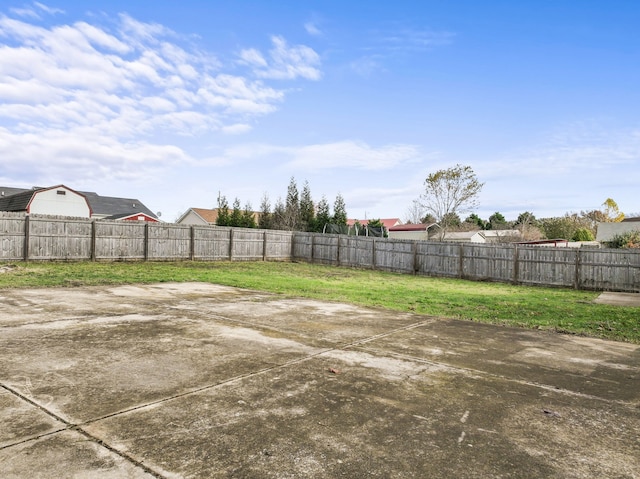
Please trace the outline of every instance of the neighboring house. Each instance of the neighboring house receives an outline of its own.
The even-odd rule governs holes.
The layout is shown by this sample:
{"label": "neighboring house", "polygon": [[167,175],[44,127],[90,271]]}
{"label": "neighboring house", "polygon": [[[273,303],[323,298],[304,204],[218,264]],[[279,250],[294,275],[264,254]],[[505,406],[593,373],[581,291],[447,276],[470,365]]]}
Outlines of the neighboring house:
{"label": "neighboring house", "polygon": [[[190,208],[177,219],[175,224],[192,225],[213,225],[217,224],[218,214],[218,209]],[[252,212],[255,223],[258,224],[260,217],[260,212],[256,212]],[[230,208],[229,213],[230,214],[234,211]]]}
{"label": "neighboring house", "polygon": [[54,187],[42,188],[36,188],[29,190],[24,190],[8,195],[6,194],[16,189],[0,187],[0,211],[24,212],[26,214],[35,214],[65,216],[80,217],[90,218],[92,215],[92,210],[87,198],[84,194],[75,191],[63,185],[52,186]]}
{"label": "neighboring house", "polygon": [[83,217],[99,219],[137,220],[158,222],[159,218],[142,203],[136,199],[101,196],[94,192],[81,192],[73,190],[63,185],[44,188],[35,187],[31,189],[4,187],[0,186],[0,211],[22,211],[28,214],[36,214]]}
{"label": "neighboring house", "polygon": [[[474,231],[463,231],[446,232],[442,241],[449,242],[455,242],[486,243],[486,240],[481,230],[476,230]],[[430,239],[435,240],[439,240],[440,233],[436,233],[432,235]]]}
{"label": "neighboring house", "polygon": [[176,224],[191,225],[215,225],[218,217],[218,209],[189,208],[184,214],[180,216],[176,222]]}
{"label": "neighboring house", "polygon": [[632,217],[630,218],[626,218],[620,222],[599,222],[597,226],[596,241],[603,243],[612,241],[614,237],[620,235],[635,231],[640,231],[640,217]]}
{"label": "neighboring house", "polygon": [[429,235],[433,229],[432,227],[437,227],[437,223],[431,223],[429,224],[410,224],[398,225],[390,227],[388,231],[388,237],[392,239],[429,240]]}
{"label": "neighboring house", "polygon": [[484,237],[486,243],[507,243],[520,241],[522,237],[522,233],[518,230],[484,230],[480,232]]}

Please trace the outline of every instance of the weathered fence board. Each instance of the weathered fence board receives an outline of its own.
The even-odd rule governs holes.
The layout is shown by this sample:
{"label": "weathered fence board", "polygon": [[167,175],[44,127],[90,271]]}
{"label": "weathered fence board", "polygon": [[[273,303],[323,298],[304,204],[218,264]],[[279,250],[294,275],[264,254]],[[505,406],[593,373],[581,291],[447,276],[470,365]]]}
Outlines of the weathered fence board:
{"label": "weathered fence board", "polygon": [[101,260],[139,260],[145,258],[145,224],[131,221],[101,221],[95,221],[95,241],[94,258]]}
{"label": "weathered fence board", "polygon": [[91,258],[91,223],[83,219],[32,215],[28,219],[29,230],[27,246],[30,260],[86,260]]}
{"label": "weathered fence board", "polygon": [[400,240],[340,235],[208,226],[189,226],[123,221],[109,221],[0,212],[0,260],[165,260],[300,260],[315,263],[377,269],[412,274],[507,282],[532,285],[572,287],[580,289],[640,292],[640,250],[582,249],[512,245],[497,245]]}
{"label": "weathered fence board", "polygon": [[24,214],[20,213],[4,212],[0,212],[0,259],[9,260],[17,260],[24,259],[25,227],[26,218]]}

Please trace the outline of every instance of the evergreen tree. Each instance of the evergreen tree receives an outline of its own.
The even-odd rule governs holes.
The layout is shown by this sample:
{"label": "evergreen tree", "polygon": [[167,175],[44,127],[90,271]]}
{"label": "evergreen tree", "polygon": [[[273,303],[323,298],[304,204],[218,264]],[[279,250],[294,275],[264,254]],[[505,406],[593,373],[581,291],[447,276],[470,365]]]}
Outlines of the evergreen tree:
{"label": "evergreen tree", "polygon": [[323,232],[325,225],[331,222],[330,208],[329,204],[324,194],[318,204],[317,213],[315,223],[315,231],[319,232]]}
{"label": "evergreen tree", "polygon": [[339,192],[335,199],[334,206],[334,213],[332,219],[332,223],[339,225],[347,225],[347,217],[346,206],[342,196]]}
{"label": "evergreen tree", "polygon": [[256,228],[256,224],[254,215],[251,204],[247,202],[244,209],[242,213],[241,222],[241,226],[247,228]]}
{"label": "evergreen tree", "polygon": [[236,197],[234,201],[232,211],[230,217],[230,226],[238,227],[242,226],[242,213],[240,204],[240,200]]}
{"label": "evergreen tree", "polygon": [[300,226],[303,231],[313,231],[315,226],[314,222],[315,216],[314,204],[312,199],[309,185],[306,180],[301,194],[300,201]]}
{"label": "evergreen tree", "polygon": [[288,187],[285,208],[285,229],[293,231],[299,230],[301,221],[300,220],[300,202],[298,189],[294,177],[292,176]]}
{"label": "evergreen tree", "polygon": [[268,195],[265,191],[262,198],[260,208],[260,214],[258,224],[259,229],[273,229],[273,215],[271,212],[271,206]]}
{"label": "evergreen tree", "polygon": [[230,215],[229,208],[227,200],[225,196],[219,194],[218,199],[218,215],[215,223],[219,226],[230,226]]}
{"label": "evergreen tree", "polygon": [[275,204],[272,219],[273,220],[272,225],[273,229],[280,230],[287,230],[286,220],[285,222],[286,211],[285,206],[281,198],[278,198]]}

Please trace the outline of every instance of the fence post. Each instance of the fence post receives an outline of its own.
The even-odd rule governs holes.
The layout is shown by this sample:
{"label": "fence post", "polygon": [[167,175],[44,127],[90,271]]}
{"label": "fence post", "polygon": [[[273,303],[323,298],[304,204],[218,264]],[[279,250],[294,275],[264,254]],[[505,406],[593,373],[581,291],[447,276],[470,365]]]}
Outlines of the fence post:
{"label": "fence post", "polygon": [[92,261],[96,261],[96,242],[97,228],[96,221],[95,219],[91,221],[91,227],[90,250],[90,260]]}
{"label": "fence post", "polygon": [[148,259],[149,253],[149,223],[145,221],[144,228],[144,241],[143,256],[145,261],[149,260]]}
{"label": "fence post", "polygon": [[190,248],[189,254],[189,258],[192,262],[195,258],[195,226],[191,224],[190,229],[190,244],[189,248]]}
{"label": "fence post", "polygon": [[266,262],[267,258],[267,230],[265,229],[263,233],[263,258],[263,262]]}
{"label": "fence post", "polygon": [[576,249],[575,268],[575,281],[574,288],[579,290],[580,278],[581,260],[581,256],[580,249]]}
{"label": "fence post", "polygon": [[417,241],[413,240],[412,245],[413,265],[413,274],[416,275],[418,271],[417,250]]}
{"label": "fence post", "polygon": [[229,261],[232,261],[233,259],[233,236],[234,231],[233,228],[230,228],[229,233]]}
{"label": "fence post", "polygon": [[376,239],[377,238],[373,237],[372,242],[372,269],[375,270],[376,270]]}
{"label": "fence post", "polygon": [[512,282],[515,284],[518,284],[519,272],[519,251],[518,244],[514,244],[513,274],[513,278]]}
{"label": "fence post", "polygon": [[29,257],[29,253],[30,231],[30,216],[26,214],[25,219],[25,231],[24,238],[23,253],[24,261],[28,261]]}
{"label": "fence post", "polygon": [[464,247],[463,243],[459,243],[459,276],[461,279],[464,278]]}
{"label": "fence post", "polygon": [[310,262],[313,263],[314,263],[314,246],[316,233],[311,233],[311,243],[310,258]]}
{"label": "fence post", "polygon": [[339,267],[340,264],[340,235],[338,234],[336,235],[337,245],[336,262]]}

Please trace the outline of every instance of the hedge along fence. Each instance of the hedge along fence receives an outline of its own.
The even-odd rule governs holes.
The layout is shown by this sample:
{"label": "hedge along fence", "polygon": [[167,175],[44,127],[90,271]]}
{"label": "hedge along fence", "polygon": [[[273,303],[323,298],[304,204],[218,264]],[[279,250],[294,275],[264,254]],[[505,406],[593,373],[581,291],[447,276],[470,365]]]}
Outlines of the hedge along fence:
{"label": "hedge along fence", "polygon": [[94,220],[83,218],[56,217],[0,212],[0,260],[195,260],[210,261],[223,260],[242,261],[297,260],[313,263],[372,269],[410,274],[504,282],[529,285],[570,287],[578,289],[640,292],[640,251],[621,249],[582,249],[528,246],[509,244],[482,244],[400,240],[327,234],[205,226],[188,226],[160,223]]}

